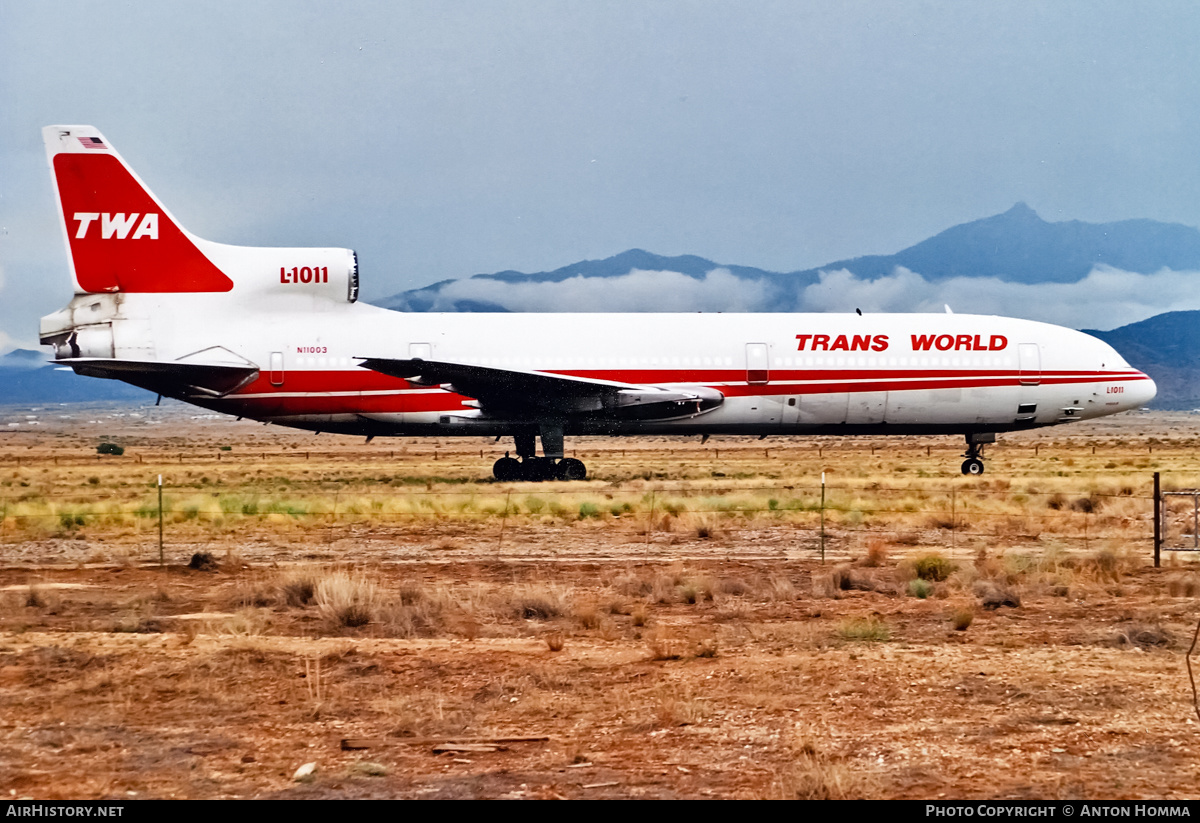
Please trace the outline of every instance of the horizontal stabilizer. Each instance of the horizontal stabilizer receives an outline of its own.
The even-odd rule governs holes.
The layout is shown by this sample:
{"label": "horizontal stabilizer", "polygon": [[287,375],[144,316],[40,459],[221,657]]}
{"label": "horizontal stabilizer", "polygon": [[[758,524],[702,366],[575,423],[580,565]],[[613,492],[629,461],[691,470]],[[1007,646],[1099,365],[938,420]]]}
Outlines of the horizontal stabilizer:
{"label": "horizontal stabilizer", "polygon": [[247,384],[258,375],[259,369],[251,364],[241,365],[171,361],[146,361],[123,359],[89,358],[70,358],[55,361],[55,365],[68,365],[79,375],[120,380],[167,396],[183,396],[197,394],[210,397],[222,397]]}
{"label": "horizontal stabilizer", "polygon": [[492,417],[525,414],[571,416],[595,416],[619,419],[666,419],[696,415],[714,409],[723,402],[724,396],[714,389],[702,386],[668,387],[635,384],[547,372],[518,370],[418,358],[404,359],[362,358],[360,366],[420,385],[441,386],[462,395],[475,398],[484,412]]}

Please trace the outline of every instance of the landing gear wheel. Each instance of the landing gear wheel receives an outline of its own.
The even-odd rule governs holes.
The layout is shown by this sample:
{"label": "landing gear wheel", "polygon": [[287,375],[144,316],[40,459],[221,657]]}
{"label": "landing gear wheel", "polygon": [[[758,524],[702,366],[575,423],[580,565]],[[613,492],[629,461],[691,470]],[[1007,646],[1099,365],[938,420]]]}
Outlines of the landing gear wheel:
{"label": "landing gear wheel", "polygon": [[581,461],[574,458],[566,458],[559,461],[556,469],[557,479],[564,481],[581,481],[586,479],[586,465]]}
{"label": "landing gear wheel", "polygon": [[983,474],[984,470],[984,464],[982,460],[975,457],[971,457],[964,461],[961,467],[963,475],[972,475],[977,476]]}
{"label": "landing gear wheel", "polygon": [[545,457],[531,457],[525,459],[521,465],[522,479],[537,482],[553,479],[556,475],[556,467],[553,460]]}
{"label": "landing gear wheel", "polygon": [[499,459],[494,463],[493,470],[494,477],[497,481],[504,482],[510,482],[519,480],[522,476],[522,465],[520,461],[508,456]]}

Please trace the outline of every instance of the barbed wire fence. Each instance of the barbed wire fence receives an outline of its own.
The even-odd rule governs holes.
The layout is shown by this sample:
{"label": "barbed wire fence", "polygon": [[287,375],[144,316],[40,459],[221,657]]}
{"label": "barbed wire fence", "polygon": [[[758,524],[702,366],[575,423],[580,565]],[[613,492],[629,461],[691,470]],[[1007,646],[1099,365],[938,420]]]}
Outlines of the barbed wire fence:
{"label": "barbed wire fence", "polygon": [[[1090,550],[1115,541],[1157,552],[1162,543],[1155,526],[1179,522],[1189,511],[1200,520],[1200,493],[1140,494],[1130,485],[1113,494],[1092,490],[1018,491],[957,484],[927,484],[916,487],[838,484],[698,484],[654,482],[635,489],[473,482],[450,488],[432,485],[364,488],[336,484],[268,490],[221,486],[216,483],[165,486],[160,507],[155,478],[148,483],[107,495],[103,490],[11,491],[0,496],[0,545],[47,538],[72,538],[129,528],[151,546],[161,526],[166,544],[219,544],[246,533],[275,532],[283,542],[310,543],[316,533],[327,546],[346,538],[407,539],[468,533],[514,551],[521,531],[585,524],[621,529],[630,543],[641,542],[664,558],[680,546],[733,544],[762,545],[761,553],[818,558],[862,549],[873,541],[915,551],[925,549],[956,553],[1017,546]],[[1175,500],[1197,507],[1185,511]]]}

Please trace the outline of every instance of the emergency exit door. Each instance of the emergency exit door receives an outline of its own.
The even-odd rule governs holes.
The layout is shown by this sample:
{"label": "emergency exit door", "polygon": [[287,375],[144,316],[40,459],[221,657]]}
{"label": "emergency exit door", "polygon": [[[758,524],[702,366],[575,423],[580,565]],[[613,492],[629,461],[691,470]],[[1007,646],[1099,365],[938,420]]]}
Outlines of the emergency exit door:
{"label": "emergency exit door", "polygon": [[746,366],[747,382],[751,384],[764,384],[770,381],[768,345],[764,343],[747,343],[746,348]]}

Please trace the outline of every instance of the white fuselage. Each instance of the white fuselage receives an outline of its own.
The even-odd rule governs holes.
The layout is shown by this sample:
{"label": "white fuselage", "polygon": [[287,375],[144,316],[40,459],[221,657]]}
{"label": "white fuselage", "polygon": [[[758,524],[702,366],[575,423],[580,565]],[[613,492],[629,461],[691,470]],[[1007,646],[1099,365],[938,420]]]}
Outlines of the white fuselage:
{"label": "white fuselage", "polygon": [[[291,294],[247,304],[219,295],[120,294],[76,297],[76,328],[96,328],[94,356],[173,360],[218,347],[259,366],[258,378],[225,398],[184,398],[226,413],[308,429],[373,434],[505,434],[510,425],[480,417],[464,397],[436,386],[421,386],[361,368],[359,358],[419,358],[525,371],[538,371],[657,386],[706,386],[724,394],[724,403],[703,415],[656,421],[562,421],[565,433],[947,433],[997,432],[1093,418],[1138,407],[1154,397],[1154,381],[1131,367],[1109,345],[1083,333],[1043,323],[991,316],[940,314],[451,314],[399,313],[364,304],[317,301]],[[96,316],[81,326],[89,300]]]}

